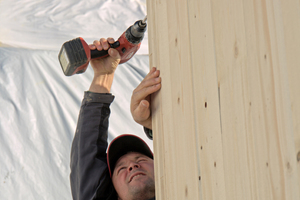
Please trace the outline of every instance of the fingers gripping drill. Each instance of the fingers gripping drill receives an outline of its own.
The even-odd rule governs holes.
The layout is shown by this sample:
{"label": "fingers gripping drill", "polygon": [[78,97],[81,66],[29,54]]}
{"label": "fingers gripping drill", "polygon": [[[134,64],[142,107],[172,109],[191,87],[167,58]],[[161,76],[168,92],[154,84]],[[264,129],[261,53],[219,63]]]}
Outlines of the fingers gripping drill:
{"label": "fingers gripping drill", "polygon": [[[58,58],[63,71],[66,76],[70,76],[75,74],[79,74],[85,72],[88,66],[90,60],[103,58],[108,56],[108,50],[97,51],[97,49],[93,50],[90,50],[88,44],[80,37],[69,41],[65,42],[62,46],[59,53]],[[147,15],[144,20],[137,21],[124,32],[115,43],[109,45],[111,48],[115,48],[119,53],[121,57],[120,64],[126,62],[133,57],[140,47],[141,43],[143,39],[147,24],[146,25]]]}

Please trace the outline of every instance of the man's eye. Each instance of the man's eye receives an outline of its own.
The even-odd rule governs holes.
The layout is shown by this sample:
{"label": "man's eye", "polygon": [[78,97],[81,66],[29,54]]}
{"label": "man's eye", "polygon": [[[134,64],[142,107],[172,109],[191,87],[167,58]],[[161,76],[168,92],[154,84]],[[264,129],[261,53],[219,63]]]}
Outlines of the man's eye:
{"label": "man's eye", "polygon": [[120,171],[126,168],[125,167],[121,167],[120,169],[119,167],[118,173],[122,172]]}
{"label": "man's eye", "polygon": [[138,162],[144,161],[148,161],[145,159],[142,159],[138,160]]}

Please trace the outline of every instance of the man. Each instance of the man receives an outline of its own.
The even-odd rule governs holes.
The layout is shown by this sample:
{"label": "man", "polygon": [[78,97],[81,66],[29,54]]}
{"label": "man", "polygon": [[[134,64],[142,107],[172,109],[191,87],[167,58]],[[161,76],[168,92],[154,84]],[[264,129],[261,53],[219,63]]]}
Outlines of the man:
{"label": "man", "polygon": [[[71,155],[71,171],[70,178],[72,194],[74,200],[89,200],[94,199],[117,200],[130,200],[137,199],[142,200],[155,199],[154,175],[153,156],[151,151],[144,141],[137,137],[132,135],[121,135],[111,142],[106,155],[108,132],[108,122],[110,111],[109,107],[114,98],[110,93],[115,71],[120,61],[120,56],[117,50],[111,48],[108,52],[109,56],[105,58],[97,60],[92,60],[90,63],[94,71],[94,76],[89,91],[85,92],[80,111],[75,136],[72,144]],[[147,131],[147,135],[151,138],[151,132],[152,124],[151,119],[149,95],[159,90],[161,81],[158,70],[152,68],[149,73],[134,91],[131,100],[131,112],[133,117],[136,122],[144,126]],[[108,43],[114,43],[113,38],[103,39],[103,38],[89,46],[91,50],[106,50],[110,47]]]}

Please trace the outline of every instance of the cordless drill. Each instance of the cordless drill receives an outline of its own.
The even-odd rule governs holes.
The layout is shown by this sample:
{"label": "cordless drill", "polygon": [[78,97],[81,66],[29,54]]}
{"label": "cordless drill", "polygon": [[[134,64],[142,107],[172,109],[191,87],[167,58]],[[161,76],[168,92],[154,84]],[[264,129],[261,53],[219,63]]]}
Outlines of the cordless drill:
{"label": "cordless drill", "polygon": [[[88,45],[83,39],[84,38],[79,37],[64,43],[61,48],[58,57],[61,66],[63,71],[66,76],[71,76],[75,74],[79,74],[85,72],[88,66],[90,60],[103,58],[108,56],[108,50],[99,51],[96,49],[91,51]],[[133,57],[133,55],[137,52],[140,47],[142,39],[143,39],[147,24],[146,25],[147,15],[144,20],[137,21],[124,32],[118,39],[114,44],[110,44],[110,48],[115,48],[119,53],[121,57],[120,64],[126,62]]]}

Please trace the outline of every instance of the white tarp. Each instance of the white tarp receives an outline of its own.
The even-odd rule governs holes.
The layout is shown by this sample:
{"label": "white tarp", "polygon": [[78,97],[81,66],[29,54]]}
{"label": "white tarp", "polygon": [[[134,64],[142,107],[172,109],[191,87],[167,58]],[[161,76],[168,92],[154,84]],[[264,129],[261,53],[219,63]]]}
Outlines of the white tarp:
{"label": "white tarp", "polygon": [[[64,76],[57,58],[61,46],[64,42],[80,36],[90,43],[97,39],[110,36],[116,39],[131,25],[137,20],[145,18],[146,12],[146,0],[100,0],[96,1],[88,0],[84,1],[74,0],[0,0],[0,90],[1,94],[0,103],[1,108],[0,117],[0,200],[30,199],[65,200],[71,199],[69,179],[70,168],[69,167],[71,142],[73,138],[80,106],[84,91],[88,90],[93,74],[91,67],[83,74],[69,77]],[[109,141],[118,134],[129,133],[140,135],[152,148],[152,141],[147,139],[141,126],[135,123],[131,116],[129,106],[132,90],[136,87],[149,70],[147,38],[147,33],[140,49],[134,58],[118,67],[111,92],[117,97],[111,106],[111,113],[109,133]]]}

